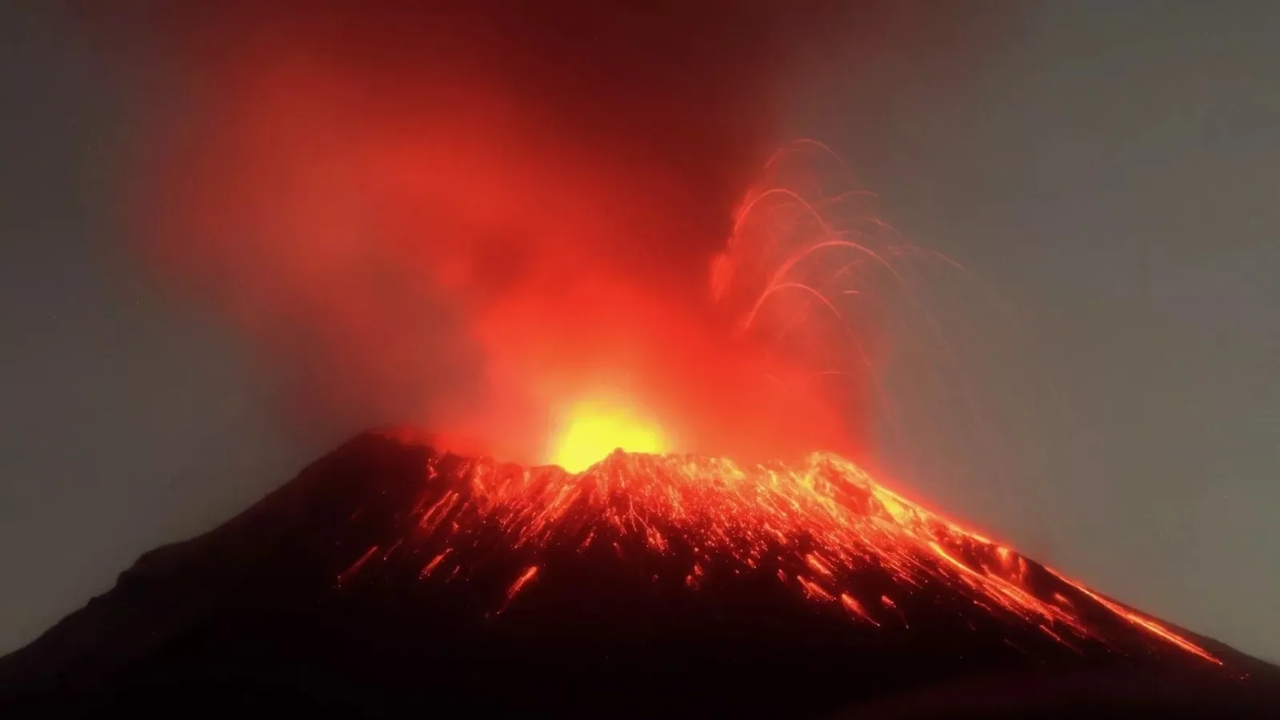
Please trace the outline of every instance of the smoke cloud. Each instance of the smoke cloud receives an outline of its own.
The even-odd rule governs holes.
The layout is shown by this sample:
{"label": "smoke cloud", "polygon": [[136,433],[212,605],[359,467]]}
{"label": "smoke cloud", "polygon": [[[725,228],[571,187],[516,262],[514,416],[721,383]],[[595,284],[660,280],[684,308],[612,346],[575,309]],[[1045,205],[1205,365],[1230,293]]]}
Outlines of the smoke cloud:
{"label": "smoke cloud", "polygon": [[[147,4],[130,27],[164,67],[169,86],[153,102],[150,150],[134,188],[147,260],[181,291],[211,307],[245,337],[278,388],[283,412],[302,433],[408,422],[512,460],[538,461],[558,411],[566,403],[610,394],[661,419],[682,450],[739,454],[801,451],[848,441],[848,430],[813,393],[798,391],[768,354],[733,332],[732,317],[709,301],[708,269],[731,232],[733,207],[779,140],[781,85],[800,51],[817,41],[832,12],[812,3],[641,3],[636,11],[590,2],[349,3]],[[870,33],[875,12],[858,8]]]}

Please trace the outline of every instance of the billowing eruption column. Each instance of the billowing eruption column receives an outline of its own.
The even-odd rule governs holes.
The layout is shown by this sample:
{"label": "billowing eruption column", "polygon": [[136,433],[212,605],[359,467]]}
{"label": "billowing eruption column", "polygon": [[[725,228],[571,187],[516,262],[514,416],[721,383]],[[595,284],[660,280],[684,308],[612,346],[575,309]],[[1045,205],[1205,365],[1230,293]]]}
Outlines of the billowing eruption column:
{"label": "billowing eruption column", "polygon": [[[655,3],[633,12],[598,3],[274,3],[147,6],[147,42],[158,51],[173,83],[154,104],[154,140],[136,196],[146,233],[145,255],[182,289],[226,315],[276,378],[286,407],[303,428],[343,431],[372,423],[409,421],[444,432],[444,444],[525,462],[547,460],[547,444],[566,414],[585,404],[626,411],[661,425],[664,449],[776,457],[823,449],[857,451],[865,415],[848,394],[830,403],[808,367],[743,330],[743,311],[710,288],[710,267],[734,229],[733,210],[778,141],[778,86],[800,47],[816,42],[830,11],[784,3]],[[875,33],[877,13],[859,6],[867,33]]]}

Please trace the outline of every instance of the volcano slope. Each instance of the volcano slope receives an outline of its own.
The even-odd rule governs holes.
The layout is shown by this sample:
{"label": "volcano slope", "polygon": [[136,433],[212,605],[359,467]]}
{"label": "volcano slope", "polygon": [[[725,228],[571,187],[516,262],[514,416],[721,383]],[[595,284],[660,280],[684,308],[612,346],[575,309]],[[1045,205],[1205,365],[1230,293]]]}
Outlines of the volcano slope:
{"label": "volcano slope", "polygon": [[552,468],[527,469],[438,453],[404,433],[369,433],[353,439],[241,515],[201,537],[146,553],[109,591],[0,663],[0,715],[7,718],[159,713],[220,716],[230,712],[343,713],[351,717],[430,716],[455,712],[596,717],[644,716],[1057,717],[1102,708],[1184,717],[1275,717],[1279,669],[1139,613],[895,495],[840,458],[816,455],[800,466],[740,468],[722,460],[616,454],[577,476]]}

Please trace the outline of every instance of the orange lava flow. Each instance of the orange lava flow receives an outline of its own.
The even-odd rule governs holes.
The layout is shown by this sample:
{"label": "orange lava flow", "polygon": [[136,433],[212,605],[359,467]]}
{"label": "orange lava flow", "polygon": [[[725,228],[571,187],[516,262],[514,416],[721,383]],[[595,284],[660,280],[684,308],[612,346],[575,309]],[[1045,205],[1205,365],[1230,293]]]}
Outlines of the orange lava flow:
{"label": "orange lava flow", "polygon": [[[1104,625],[1135,628],[1155,646],[1173,647],[1221,665],[1212,654],[1183,637],[883,487],[856,465],[833,454],[815,453],[799,464],[740,465],[730,460],[692,456],[617,453],[577,474],[552,466],[530,468],[488,460],[462,460],[450,455],[434,456],[427,470],[429,488],[441,477],[461,480],[420,506],[415,533],[444,551],[426,556],[421,575],[466,576],[469,568],[454,549],[476,546],[480,532],[500,532],[499,543],[533,558],[509,584],[502,611],[546,571],[539,568],[539,553],[552,548],[575,548],[581,555],[596,546],[618,552],[641,543],[649,552],[690,563],[679,572],[694,591],[713,579],[716,563],[730,563],[732,572],[774,576],[814,603],[840,610],[854,622],[876,627],[908,627],[905,597],[938,585],[958,591],[984,612],[1021,621],[1040,630],[1054,641],[1076,650],[1073,638],[1110,643]],[[859,585],[859,572],[872,567],[891,576],[898,598]]]}
{"label": "orange lava flow", "polygon": [[1078,590],[1136,626],[1154,634],[1186,651],[1197,655],[1220,666],[1222,662],[1198,646],[1179,636],[1155,622],[1100,596],[1077,583],[1066,578],[1061,578]]}

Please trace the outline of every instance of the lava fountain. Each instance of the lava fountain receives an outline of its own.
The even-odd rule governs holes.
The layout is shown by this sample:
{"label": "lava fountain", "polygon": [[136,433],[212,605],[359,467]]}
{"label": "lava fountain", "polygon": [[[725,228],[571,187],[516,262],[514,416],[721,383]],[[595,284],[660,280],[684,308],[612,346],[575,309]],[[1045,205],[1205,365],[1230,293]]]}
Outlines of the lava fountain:
{"label": "lava fountain", "polygon": [[599,401],[586,401],[573,404],[557,421],[547,461],[570,472],[581,472],[616,450],[652,454],[664,453],[669,449],[668,442],[660,427],[654,422],[637,417],[633,409],[623,404],[612,404]]}

